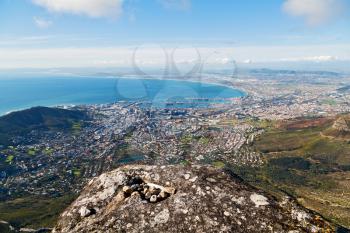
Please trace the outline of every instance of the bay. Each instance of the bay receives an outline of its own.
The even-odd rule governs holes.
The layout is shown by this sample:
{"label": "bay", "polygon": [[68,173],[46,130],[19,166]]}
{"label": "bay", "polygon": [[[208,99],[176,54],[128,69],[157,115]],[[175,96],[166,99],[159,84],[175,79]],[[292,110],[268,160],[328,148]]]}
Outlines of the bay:
{"label": "bay", "polygon": [[34,78],[27,77],[23,78],[17,77],[12,78],[0,78],[0,116],[8,112],[38,106],[76,105],[83,104],[101,104],[112,103],[120,101],[145,102],[154,107],[171,107],[175,108],[182,107],[208,107],[213,104],[218,103],[223,103],[226,99],[243,97],[246,94],[240,90],[220,85],[196,82],[172,80],[146,79],[116,78],[86,77],[46,77]]}

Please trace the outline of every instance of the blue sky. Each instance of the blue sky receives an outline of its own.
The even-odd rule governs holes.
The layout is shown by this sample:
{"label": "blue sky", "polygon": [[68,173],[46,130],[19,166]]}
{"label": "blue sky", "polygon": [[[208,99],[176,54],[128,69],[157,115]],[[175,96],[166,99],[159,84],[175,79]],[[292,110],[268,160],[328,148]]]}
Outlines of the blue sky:
{"label": "blue sky", "polygon": [[[156,64],[162,60],[158,55],[163,53],[161,49],[171,50],[180,46],[178,55],[189,61],[193,59],[196,49],[202,54],[208,54],[214,51],[221,54],[220,60],[226,61],[228,57],[242,63],[330,62],[350,60],[350,30],[349,9],[346,0],[224,0],[218,1],[210,0],[0,0],[0,68],[40,68],[98,66],[129,66],[127,57],[132,56],[133,47],[142,47],[143,57],[139,60],[151,61],[150,64]],[[85,56],[78,54],[91,54]],[[74,62],[70,58],[74,58]]]}

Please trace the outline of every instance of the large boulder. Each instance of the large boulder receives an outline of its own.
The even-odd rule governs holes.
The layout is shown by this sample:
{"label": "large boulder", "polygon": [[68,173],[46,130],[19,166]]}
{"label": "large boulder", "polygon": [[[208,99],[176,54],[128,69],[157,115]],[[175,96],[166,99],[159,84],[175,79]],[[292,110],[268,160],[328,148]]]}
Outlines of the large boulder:
{"label": "large boulder", "polygon": [[290,232],[333,232],[332,227],[322,218],[299,206],[288,198],[279,202],[274,198],[263,192],[245,183],[231,172],[217,169],[207,166],[151,166],[131,165],[126,166],[92,179],[82,192],[78,199],[63,212],[53,232],[57,233],[94,232],[206,232]]}

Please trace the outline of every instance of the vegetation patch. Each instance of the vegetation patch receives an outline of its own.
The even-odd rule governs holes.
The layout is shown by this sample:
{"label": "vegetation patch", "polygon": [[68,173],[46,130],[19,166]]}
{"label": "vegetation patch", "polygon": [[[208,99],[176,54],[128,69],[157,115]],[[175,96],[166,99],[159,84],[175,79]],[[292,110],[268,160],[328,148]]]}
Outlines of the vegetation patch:
{"label": "vegetation patch", "polygon": [[217,168],[224,168],[225,167],[225,163],[221,161],[215,161],[211,164]]}
{"label": "vegetation patch", "polygon": [[80,177],[81,175],[81,170],[77,168],[75,169],[73,169],[73,175],[76,177]]}
{"label": "vegetation patch", "polygon": [[15,155],[8,155],[6,158],[5,162],[9,164],[13,164],[12,163],[15,157],[13,156]]}
{"label": "vegetation patch", "polygon": [[38,151],[34,148],[30,148],[29,150],[28,148],[27,154],[30,156],[35,156],[37,152]]}
{"label": "vegetation patch", "polygon": [[69,110],[56,108],[38,107],[33,108],[17,112],[13,112],[4,116],[0,117],[0,144],[8,146],[12,144],[11,139],[13,136],[24,135],[34,130],[67,130],[72,129],[79,130],[80,126],[74,123],[88,119],[87,115],[83,112],[74,110]]}
{"label": "vegetation patch", "polygon": [[240,175],[240,176],[254,185],[278,196],[283,196],[285,192],[295,197],[305,206],[317,212],[339,224],[349,228],[350,226],[350,179],[349,175],[350,163],[350,145],[348,141],[343,138],[325,137],[322,133],[334,125],[337,118],[332,120],[324,118],[305,118],[294,120],[281,122],[274,127],[270,128],[266,128],[266,133],[262,134],[253,144],[255,151],[264,155],[266,163],[261,167],[253,169],[233,167],[234,171]]}
{"label": "vegetation patch", "polygon": [[54,198],[48,198],[36,196],[28,196],[24,198],[20,198],[0,203],[0,219],[8,222],[12,225],[18,227],[36,228],[45,227],[52,227],[56,224],[56,220],[59,215],[76,197],[75,195],[67,195],[62,197]]}

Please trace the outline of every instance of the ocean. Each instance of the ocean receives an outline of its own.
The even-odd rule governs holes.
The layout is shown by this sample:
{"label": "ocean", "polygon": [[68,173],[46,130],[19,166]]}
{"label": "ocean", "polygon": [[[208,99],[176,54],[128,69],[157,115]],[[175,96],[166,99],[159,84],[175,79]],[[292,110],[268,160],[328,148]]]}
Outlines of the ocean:
{"label": "ocean", "polygon": [[213,104],[226,102],[228,98],[239,98],[246,94],[240,90],[219,85],[196,82],[169,80],[147,79],[114,78],[86,77],[54,77],[26,78],[13,77],[11,78],[0,78],[0,115],[13,111],[38,106],[78,105],[81,104],[99,104],[112,103],[122,101],[143,102],[155,107],[208,107]]}

